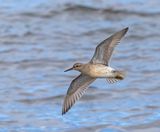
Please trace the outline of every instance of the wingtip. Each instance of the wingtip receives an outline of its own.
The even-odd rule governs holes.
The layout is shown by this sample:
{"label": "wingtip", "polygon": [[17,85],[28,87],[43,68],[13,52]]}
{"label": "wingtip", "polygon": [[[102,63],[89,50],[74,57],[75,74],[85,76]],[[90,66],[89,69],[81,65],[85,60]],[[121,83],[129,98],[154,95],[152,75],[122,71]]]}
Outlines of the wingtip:
{"label": "wingtip", "polygon": [[64,107],[63,105],[62,111],[61,115],[62,113],[62,117],[67,111]]}
{"label": "wingtip", "polygon": [[[127,27],[125,28],[120,31],[123,35],[124,36],[127,32],[129,29],[129,27]],[[118,33],[119,33],[119,32],[118,31]]]}
{"label": "wingtip", "polygon": [[127,32],[129,29],[129,27],[124,28],[125,31]]}
{"label": "wingtip", "polygon": [[66,109],[63,108],[62,111],[62,117],[64,115],[68,112],[71,107],[70,107]]}
{"label": "wingtip", "polygon": [[65,113],[62,111],[61,115],[62,113],[62,117]]}
{"label": "wingtip", "polygon": [[62,110],[62,114],[61,112],[62,116],[68,111],[65,111],[63,108]]}

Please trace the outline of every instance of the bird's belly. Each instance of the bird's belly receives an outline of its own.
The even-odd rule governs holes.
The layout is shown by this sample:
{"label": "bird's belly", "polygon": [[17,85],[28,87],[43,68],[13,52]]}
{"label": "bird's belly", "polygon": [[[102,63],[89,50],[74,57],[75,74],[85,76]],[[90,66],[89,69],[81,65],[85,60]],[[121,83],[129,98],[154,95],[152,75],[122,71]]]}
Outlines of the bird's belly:
{"label": "bird's belly", "polygon": [[92,77],[100,78],[113,77],[113,72],[112,72],[114,69],[110,67],[104,66],[97,66],[99,67],[95,66],[97,67],[93,67],[88,70],[87,74]]}

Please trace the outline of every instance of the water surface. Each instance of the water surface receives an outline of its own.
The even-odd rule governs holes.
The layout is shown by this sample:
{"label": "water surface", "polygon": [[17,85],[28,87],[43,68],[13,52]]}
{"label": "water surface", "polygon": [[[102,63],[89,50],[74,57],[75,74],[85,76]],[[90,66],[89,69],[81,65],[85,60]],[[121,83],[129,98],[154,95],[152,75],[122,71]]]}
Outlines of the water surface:
{"label": "water surface", "polygon": [[[41,0],[37,1],[29,0],[8,0],[4,1],[0,0],[0,70],[0,132],[49,132],[53,131],[58,132],[114,132],[160,132],[160,81],[159,77],[160,73],[160,59],[159,55],[160,49],[160,33],[159,29],[160,25],[160,2],[157,0],[152,1],[142,0],[99,0],[88,0],[87,2],[83,0],[76,1],[72,0],[46,0]],[[87,92],[66,115],[61,116],[61,109],[64,96],[72,79],[80,73],[74,72],[64,73],[63,71],[71,66],[76,62],[88,62],[94,52],[96,45],[108,36],[126,27],[130,27],[129,31],[121,43],[117,47],[113,55],[111,63],[112,67],[128,71],[126,79],[117,83],[111,85],[107,84],[105,80],[97,80],[91,85]]]}

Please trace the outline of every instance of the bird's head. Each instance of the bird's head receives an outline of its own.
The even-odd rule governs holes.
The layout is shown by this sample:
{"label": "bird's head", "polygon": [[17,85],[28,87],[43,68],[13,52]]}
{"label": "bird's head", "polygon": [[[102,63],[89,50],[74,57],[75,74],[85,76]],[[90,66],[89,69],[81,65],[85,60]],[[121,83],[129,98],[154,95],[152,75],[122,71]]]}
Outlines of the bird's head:
{"label": "bird's head", "polygon": [[65,72],[72,70],[76,70],[79,71],[83,68],[83,64],[81,63],[75,63],[72,68],[70,68],[64,71]]}

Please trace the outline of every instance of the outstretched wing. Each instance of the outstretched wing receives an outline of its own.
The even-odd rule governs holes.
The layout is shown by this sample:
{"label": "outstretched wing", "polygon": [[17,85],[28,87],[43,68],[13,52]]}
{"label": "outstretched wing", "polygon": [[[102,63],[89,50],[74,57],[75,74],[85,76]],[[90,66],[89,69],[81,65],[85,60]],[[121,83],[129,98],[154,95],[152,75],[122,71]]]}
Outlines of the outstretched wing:
{"label": "outstretched wing", "polygon": [[69,88],[67,92],[67,94],[64,101],[62,111],[62,115],[66,113],[74,104],[76,101],[80,99],[85,92],[89,85],[90,84],[96,79],[94,78],[92,78],[88,76],[81,74],[79,76],[72,81]]}
{"label": "outstretched wing", "polygon": [[108,65],[110,57],[111,57],[113,51],[115,46],[120,42],[121,38],[125,35],[128,30],[128,27],[114,34],[100,43],[96,48],[96,50],[93,57],[92,58],[90,62],[91,63],[95,64],[98,63],[106,65]]}

